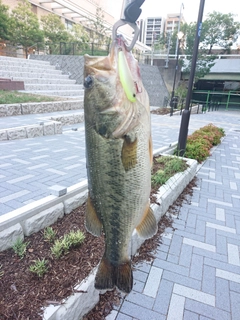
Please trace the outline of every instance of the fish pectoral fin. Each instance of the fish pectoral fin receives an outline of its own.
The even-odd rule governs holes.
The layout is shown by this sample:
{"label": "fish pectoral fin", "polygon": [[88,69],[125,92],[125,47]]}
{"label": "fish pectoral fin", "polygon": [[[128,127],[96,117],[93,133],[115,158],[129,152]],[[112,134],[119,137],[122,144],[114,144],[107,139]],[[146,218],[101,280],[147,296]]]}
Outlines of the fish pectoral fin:
{"label": "fish pectoral fin", "polygon": [[134,168],[137,163],[137,137],[132,143],[131,140],[127,137],[129,136],[126,136],[122,139],[124,139],[121,156],[123,166],[126,172],[127,171],[131,169]]}
{"label": "fish pectoral fin", "polygon": [[95,236],[100,236],[102,232],[102,224],[100,220],[97,215],[96,211],[93,205],[90,197],[88,196],[86,208],[85,225],[86,228],[88,232],[89,232]]}
{"label": "fish pectoral fin", "polygon": [[133,284],[133,276],[131,267],[131,263],[132,262],[128,261],[122,264],[115,266],[109,262],[105,255],[104,255],[100,263],[95,279],[95,288],[99,290],[112,289],[113,289],[115,285],[118,289],[126,293],[128,293],[132,290]]}
{"label": "fish pectoral fin", "polygon": [[157,222],[152,210],[149,205],[148,205],[146,209],[145,210],[144,215],[141,222],[140,223],[136,228],[137,233],[138,231],[139,236],[145,239],[150,238],[157,233]]}

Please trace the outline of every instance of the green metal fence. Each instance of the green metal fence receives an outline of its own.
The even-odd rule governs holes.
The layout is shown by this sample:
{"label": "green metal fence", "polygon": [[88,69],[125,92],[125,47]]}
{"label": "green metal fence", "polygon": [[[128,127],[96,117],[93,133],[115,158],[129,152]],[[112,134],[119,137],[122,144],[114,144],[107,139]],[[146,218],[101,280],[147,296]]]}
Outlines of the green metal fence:
{"label": "green metal fence", "polygon": [[213,91],[207,91],[195,90],[193,91],[192,100],[194,102],[204,104],[207,109],[214,106],[219,108],[232,109],[240,109],[240,92],[232,91],[225,92]]}

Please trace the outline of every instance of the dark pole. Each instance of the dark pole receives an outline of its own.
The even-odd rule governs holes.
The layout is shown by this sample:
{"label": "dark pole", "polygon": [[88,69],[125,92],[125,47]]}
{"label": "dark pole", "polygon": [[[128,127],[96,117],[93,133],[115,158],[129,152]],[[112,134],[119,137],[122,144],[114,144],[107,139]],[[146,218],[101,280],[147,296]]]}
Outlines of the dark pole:
{"label": "dark pole", "polygon": [[200,0],[200,5],[199,9],[197,25],[194,45],[193,52],[192,61],[189,79],[188,85],[188,89],[186,99],[185,108],[182,114],[182,116],[179,134],[178,145],[178,154],[179,156],[183,156],[185,152],[188,132],[188,128],[190,116],[190,112],[189,107],[192,95],[192,90],[195,73],[196,63],[197,59],[199,42],[201,33],[202,25],[202,20],[204,8],[205,0]]}
{"label": "dark pole", "polygon": [[179,52],[180,43],[180,39],[178,42],[177,52],[176,63],[175,68],[174,79],[172,92],[171,96],[170,105],[171,109],[170,114],[171,117],[173,114],[173,107],[174,103],[173,102],[173,98],[175,94],[175,89],[176,77],[178,69]]}

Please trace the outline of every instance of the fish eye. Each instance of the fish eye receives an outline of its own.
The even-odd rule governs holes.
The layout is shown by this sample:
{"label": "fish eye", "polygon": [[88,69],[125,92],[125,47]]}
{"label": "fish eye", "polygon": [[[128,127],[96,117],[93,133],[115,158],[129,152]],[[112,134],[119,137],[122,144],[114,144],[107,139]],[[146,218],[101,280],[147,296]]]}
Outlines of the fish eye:
{"label": "fish eye", "polygon": [[88,75],[85,79],[84,82],[84,86],[86,89],[90,89],[93,85],[94,81],[92,76]]}

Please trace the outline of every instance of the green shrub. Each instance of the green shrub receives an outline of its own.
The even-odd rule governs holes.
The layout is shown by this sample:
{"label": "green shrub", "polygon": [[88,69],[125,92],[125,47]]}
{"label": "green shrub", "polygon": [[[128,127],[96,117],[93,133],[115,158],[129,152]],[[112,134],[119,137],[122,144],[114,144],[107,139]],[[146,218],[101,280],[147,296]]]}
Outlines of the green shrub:
{"label": "green shrub", "polygon": [[225,134],[224,130],[213,125],[214,124],[209,124],[195,131],[192,135],[188,136],[187,140],[186,149],[184,156],[184,157],[194,159],[198,161],[200,163],[206,159],[210,154],[210,149],[214,146],[220,144],[221,140],[221,138],[226,135]]}

